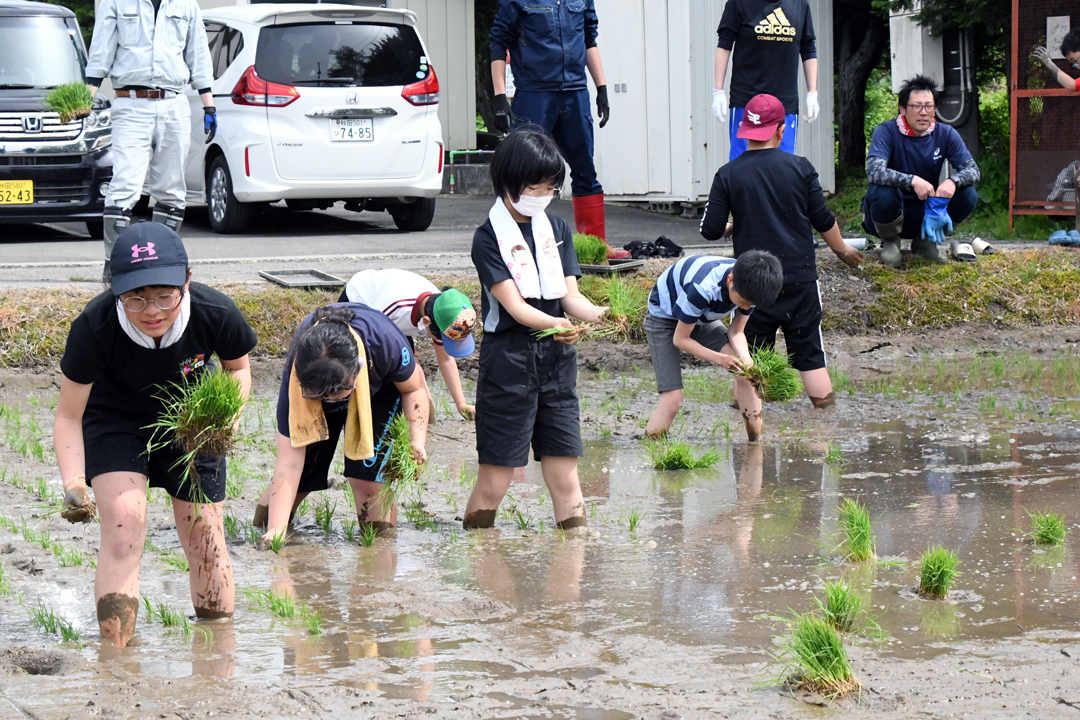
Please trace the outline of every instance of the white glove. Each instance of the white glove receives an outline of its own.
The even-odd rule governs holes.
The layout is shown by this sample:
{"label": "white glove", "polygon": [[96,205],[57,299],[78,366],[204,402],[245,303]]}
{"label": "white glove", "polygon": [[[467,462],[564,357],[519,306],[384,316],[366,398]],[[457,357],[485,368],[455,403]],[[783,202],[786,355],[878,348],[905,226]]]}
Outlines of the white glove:
{"label": "white glove", "polygon": [[728,99],[725,90],[714,90],[712,107],[715,116],[719,122],[726,123],[729,108],[728,103]]}
{"label": "white glove", "polygon": [[820,112],[820,108],[818,100],[818,92],[807,92],[806,99],[807,112],[806,119],[809,124],[816,120]]}

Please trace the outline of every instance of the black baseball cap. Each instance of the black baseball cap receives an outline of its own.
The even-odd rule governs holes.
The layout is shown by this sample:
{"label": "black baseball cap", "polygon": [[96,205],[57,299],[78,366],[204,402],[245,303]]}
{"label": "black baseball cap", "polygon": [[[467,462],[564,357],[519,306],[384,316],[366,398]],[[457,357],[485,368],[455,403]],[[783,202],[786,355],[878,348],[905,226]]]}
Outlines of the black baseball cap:
{"label": "black baseball cap", "polygon": [[188,257],[180,237],[171,229],[160,223],[141,222],[129,226],[117,238],[110,259],[112,291],[114,297],[141,287],[157,285],[183,287],[188,280]]}

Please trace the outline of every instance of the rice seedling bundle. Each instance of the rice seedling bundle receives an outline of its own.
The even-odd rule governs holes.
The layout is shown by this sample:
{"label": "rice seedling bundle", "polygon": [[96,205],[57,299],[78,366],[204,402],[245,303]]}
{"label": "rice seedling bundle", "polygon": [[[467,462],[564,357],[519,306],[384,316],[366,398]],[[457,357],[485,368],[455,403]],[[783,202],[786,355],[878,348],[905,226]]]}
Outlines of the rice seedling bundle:
{"label": "rice seedling bundle", "polygon": [[648,461],[654,468],[662,470],[687,470],[712,468],[720,459],[720,455],[714,448],[703,452],[684,442],[665,439],[648,443],[646,447]]}
{"label": "rice seedling bundle", "polygon": [[573,240],[579,264],[588,265],[607,265],[607,246],[605,242],[595,235],[575,234]]}
{"label": "rice seedling bundle", "polygon": [[842,540],[841,546],[845,553],[846,559],[855,562],[862,562],[874,558],[876,550],[876,540],[868,510],[858,501],[845,498],[839,511]]}
{"label": "rice seedling bundle", "polygon": [[410,484],[418,478],[421,468],[413,456],[408,421],[404,414],[399,412],[387,426],[387,431],[390,441],[390,447],[382,473],[384,480],[387,484],[396,483]]}
{"label": "rice seedling bundle", "polygon": [[76,81],[63,85],[57,86],[45,96],[44,101],[47,107],[60,115],[60,122],[64,124],[89,116],[93,105],[93,98],[88,87],[82,82]]}
{"label": "rice seedling bundle", "polygon": [[606,314],[596,323],[573,323],[573,328],[551,328],[533,332],[534,337],[541,340],[574,330],[580,331],[579,341],[587,339],[598,339],[606,337],[623,337],[627,336],[629,320],[626,316],[617,316]]}
{"label": "rice seedling bundle", "polygon": [[838,632],[825,620],[811,613],[797,615],[789,621],[789,635],[783,639],[780,658],[788,663],[787,669],[795,672],[790,679],[798,688],[815,692],[832,697],[838,697],[861,687],[852,670],[841,638]]}
{"label": "rice seedling bundle", "polygon": [[1034,543],[1056,546],[1062,545],[1070,531],[1066,530],[1063,516],[1051,512],[1031,511],[1026,511],[1031,528],[1025,535]]}
{"label": "rice seedling bundle", "polygon": [[925,595],[934,598],[944,598],[948,595],[952,582],[958,574],[957,570],[959,560],[956,554],[940,546],[935,546],[921,555],[921,565],[919,591]]}
{"label": "rice seedling bundle", "polygon": [[848,633],[852,631],[862,611],[861,598],[853,594],[848,584],[842,581],[824,581],[825,599],[815,598],[821,617],[832,627],[839,632]]}
{"label": "rice seedling bundle", "polygon": [[803,388],[798,374],[790,365],[788,358],[769,348],[753,348],[751,352],[752,366],[735,373],[751,382],[761,398],[767,402],[785,402],[801,395]]}

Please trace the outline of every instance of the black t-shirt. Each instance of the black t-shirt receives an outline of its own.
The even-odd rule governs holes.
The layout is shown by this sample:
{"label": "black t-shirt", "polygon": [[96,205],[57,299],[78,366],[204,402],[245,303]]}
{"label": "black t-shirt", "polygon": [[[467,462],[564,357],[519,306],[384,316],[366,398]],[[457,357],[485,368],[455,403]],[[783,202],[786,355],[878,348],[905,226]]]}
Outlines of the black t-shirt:
{"label": "black t-shirt", "polygon": [[811,282],[817,280],[813,231],[826,232],[835,225],[835,219],[826,205],[816,170],[808,159],[776,149],[749,150],[717,170],[701,226],[701,233],[707,240],[717,240],[723,235],[730,211],[734,226],[733,241],[735,256],[752,249],[769,251],[779,258],[783,266],[785,284]]}
{"label": "black t-shirt", "polygon": [[797,114],[799,110],[798,78],[800,61],[817,58],[816,41],[810,8],[806,0],[727,0],[718,30],[719,47],[733,52],[729,94],[731,107],[744,107],[757,94],[771,94],[781,101],[787,114]]}
{"label": "black t-shirt", "polygon": [[223,361],[235,360],[248,354],[257,344],[256,334],[233,301],[220,292],[194,281],[189,287],[191,314],[188,324],[178,342],[164,349],[150,349],[138,345],[125,334],[118,319],[115,297],[106,292],[93,299],[72,323],[60,365],[64,376],[79,384],[93,384],[83,420],[99,418],[125,428],[139,428],[157,421],[163,404],[155,397],[173,385],[211,368],[211,356],[217,354]]}
{"label": "black t-shirt", "polygon": [[[482,319],[485,333],[500,333],[510,331],[532,332],[531,328],[521,325],[499,304],[489,289],[495,283],[513,279],[501,255],[492,225],[489,219],[475,231],[471,255],[483,288],[482,299]],[[548,215],[559,249],[564,276],[580,277],[581,273],[570,228],[562,218]],[[564,317],[560,299],[547,300],[541,299],[525,299],[528,304],[553,317]],[[525,242],[535,258],[535,244],[531,231],[531,223],[518,223]]]}
{"label": "black t-shirt", "polygon": [[[388,382],[403,383],[411,378],[416,366],[416,361],[408,339],[392,321],[380,312],[360,303],[337,303],[332,307],[346,307],[353,311],[354,315],[351,325],[365,345],[370,394],[374,395]],[[295,355],[295,346],[298,339],[311,326],[314,312],[304,319],[293,337],[287,357],[279,389],[279,398],[276,412],[279,433],[289,438],[289,386]],[[347,403],[323,402],[324,412],[331,413],[345,411]]]}

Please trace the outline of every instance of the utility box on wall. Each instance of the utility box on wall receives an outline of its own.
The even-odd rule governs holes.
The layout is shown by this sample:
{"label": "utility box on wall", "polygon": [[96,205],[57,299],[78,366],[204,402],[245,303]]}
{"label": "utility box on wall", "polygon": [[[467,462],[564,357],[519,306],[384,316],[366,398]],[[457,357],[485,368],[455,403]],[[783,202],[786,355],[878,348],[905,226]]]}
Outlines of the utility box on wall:
{"label": "utility box on wall", "polygon": [[898,93],[904,81],[920,74],[930,77],[940,84],[944,81],[943,64],[943,42],[941,37],[934,37],[924,28],[918,25],[915,20],[916,11],[893,14],[890,18],[890,32],[892,93]]}
{"label": "utility box on wall", "polygon": [[[595,0],[599,23],[599,42],[612,116],[604,130],[594,124],[596,143],[595,157],[600,180],[608,196],[616,200],[664,203],[699,203],[707,200],[714,173],[729,158],[728,125],[719,123],[712,114],[713,71],[719,25],[725,2],[714,0]],[[832,4],[826,0],[809,1],[817,37],[820,116],[812,125],[801,119],[796,152],[810,159],[818,170],[823,190],[835,191],[835,143],[833,121],[833,69]],[[805,84],[801,66],[799,70],[800,98],[805,98]]]}

